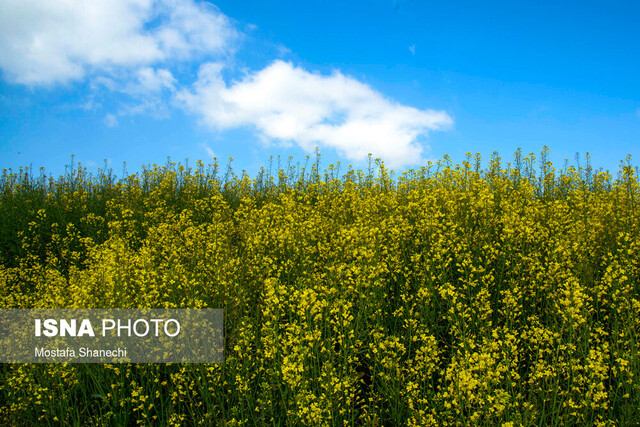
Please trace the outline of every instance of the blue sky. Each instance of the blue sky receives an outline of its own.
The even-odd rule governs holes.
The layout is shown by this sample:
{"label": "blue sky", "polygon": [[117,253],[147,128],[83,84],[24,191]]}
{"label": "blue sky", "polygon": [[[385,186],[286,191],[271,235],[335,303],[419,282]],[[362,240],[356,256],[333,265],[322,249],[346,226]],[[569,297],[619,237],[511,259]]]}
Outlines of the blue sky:
{"label": "blue sky", "polygon": [[495,149],[508,161],[517,148],[536,153],[546,144],[558,169],[566,158],[573,162],[576,153],[590,152],[594,165],[616,172],[620,160],[630,153],[637,165],[640,149],[640,3],[592,1],[536,2],[379,0],[362,2],[240,1],[111,0],[75,1],[0,0],[0,168],[45,167],[48,172],[60,174],[72,155],[92,172],[107,161],[118,175],[125,161],[130,172],[151,163],[217,158],[223,164],[232,156],[234,169],[254,173],[273,156],[292,157],[301,163],[318,145],[325,165],[335,161],[364,168],[368,152],[380,157],[398,172],[447,155],[460,162],[466,152],[481,152],[485,161]]}

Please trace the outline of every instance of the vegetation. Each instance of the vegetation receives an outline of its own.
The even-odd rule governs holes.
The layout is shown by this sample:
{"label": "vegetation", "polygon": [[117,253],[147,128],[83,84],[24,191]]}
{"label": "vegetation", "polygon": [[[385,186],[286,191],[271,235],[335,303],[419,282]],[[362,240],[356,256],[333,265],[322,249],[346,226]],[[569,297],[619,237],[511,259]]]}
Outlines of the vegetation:
{"label": "vegetation", "polygon": [[484,170],[478,154],[454,166],[448,158],[396,177],[378,160],[363,172],[332,165],[321,172],[319,155],[310,166],[288,165],[274,175],[264,170],[253,179],[198,162],[194,168],[169,162],[118,179],[107,169],[92,177],[83,168],[71,166],[61,178],[33,177],[28,170],[3,174],[0,185],[0,308],[129,308],[222,307],[225,311],[225,360],[224,364],[144,365],[98,365],[20,364],[0,366],[0,420],[9,425],[67,424],[78,425],[182,424],[374,425],[632,425],[640,419],[640,192],[637,168],[624,161],[617,176],[577,165],[558,171],[548,161],[546,147],[540,159],[517,152],[506,166],[495,153]]}

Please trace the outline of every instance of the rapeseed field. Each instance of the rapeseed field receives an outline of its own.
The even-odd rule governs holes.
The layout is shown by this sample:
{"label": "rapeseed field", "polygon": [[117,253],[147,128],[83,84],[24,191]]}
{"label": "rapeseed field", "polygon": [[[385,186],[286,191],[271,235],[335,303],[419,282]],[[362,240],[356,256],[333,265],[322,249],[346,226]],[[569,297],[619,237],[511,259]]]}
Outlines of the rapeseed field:
{"label": "rapeseed field", "polygon": [[27,170],[3,173],[0,184],[0,308],[224,308],[226,360],[221,364],[68,364],[13,364],[0,366],[0,419],[4,425],[441,425],[532,426],[569,425],[636,426],[640,419],[640,191],[637,171],[629,157],[615,174],[594,170],[590,164],[553,168],[546,147],[539,156],[516,153],[507,163],[495,153],[486,164],[471,154],[458,165],[448,158],[396,176],[377,160],[364,171],[332,165],[322,169],[319,155],[304,166],[290,162],[252,177],[198,162],[194,167],[180,164],[153,165],[118,179],[107,169],[92,177],[81,167],[71,167],[56,180]]}

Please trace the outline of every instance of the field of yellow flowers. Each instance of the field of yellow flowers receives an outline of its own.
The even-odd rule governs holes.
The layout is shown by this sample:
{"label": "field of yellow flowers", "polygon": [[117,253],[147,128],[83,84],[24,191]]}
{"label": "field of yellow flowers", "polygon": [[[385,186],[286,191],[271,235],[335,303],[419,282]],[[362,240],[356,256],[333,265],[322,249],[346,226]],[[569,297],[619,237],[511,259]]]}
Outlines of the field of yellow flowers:
{"label": "field of yellow flowers", "polygon": [[91,177],[82,167],[71,167],[58,180],[26,171],[5,172],[0,181],[0,308],[225,308],[225,361],[221,364],[115,364],[111,365],[11,364],[0,366],[0,421],[6,425],[451,425],[523,426],[577,425],[636,426],[640,419],[640,191],[637,170],[627,158],[616,175],[576,165],[556,170],[548,160],[546,147],[538,157],[517,152],[508,164],[495,153],[484,167],[477,154],[454,166],[448,157],[397,177],[378,160],[366,171],[320,166],[319,157],[304,166],[288,164],[273,174],[264,170],[254,178],[199,162],[193,167],[167,162],[118,179],[108,170]]}

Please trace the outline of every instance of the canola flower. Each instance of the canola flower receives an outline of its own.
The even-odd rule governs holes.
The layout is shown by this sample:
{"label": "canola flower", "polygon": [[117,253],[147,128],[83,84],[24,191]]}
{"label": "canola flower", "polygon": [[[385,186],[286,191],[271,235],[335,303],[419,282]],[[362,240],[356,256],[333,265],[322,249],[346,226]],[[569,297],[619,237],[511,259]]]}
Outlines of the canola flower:
{"label": "canola flower", "polygon": [[587,165],[555,170],[544,148],[539,159],[517,152],[508,164],[495,153],[485,169],[478,154],[454,166],[448,157],[397,177],[380,162],[364,171],[332,165],[321,172],[319,155],[310,167],[289,164],[274,175],[264,170],[254,179],[198,162],[194,168],[170,162],[118,179],[109,170],[92,177],[81,167],[71,167],[62,178],[35,177],[27,170],[3,173],[0,184],[0,308],[225,308],[225,360],[224,364],[144,365],[0,365],[0,420],[7,425],[71,424],[76,425],[504,425],[632,425],[640,420],[640,238],[640,194],[638,171],[627,158],[616,177]]}

